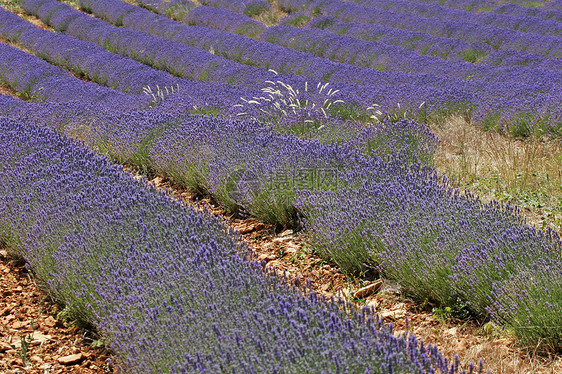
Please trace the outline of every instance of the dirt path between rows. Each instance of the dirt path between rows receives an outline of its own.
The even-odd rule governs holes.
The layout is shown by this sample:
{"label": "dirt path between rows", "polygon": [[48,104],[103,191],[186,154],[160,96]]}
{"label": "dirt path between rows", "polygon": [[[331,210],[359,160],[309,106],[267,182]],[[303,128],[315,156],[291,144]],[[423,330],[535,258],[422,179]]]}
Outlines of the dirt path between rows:
{"label": "dirt path between rows", "polygon": [[113,356],[107,349],[91,346],[96,340],[95,334],[81,329],[62,319],[61,308],[52,302],[46,293],[39,288],[25,266],[16,263],[8,258],[6,250],[0,250],[0,374],[27,373],[54,374],[64,373],[105,374],[114,372],[112,362],[107,359]]}

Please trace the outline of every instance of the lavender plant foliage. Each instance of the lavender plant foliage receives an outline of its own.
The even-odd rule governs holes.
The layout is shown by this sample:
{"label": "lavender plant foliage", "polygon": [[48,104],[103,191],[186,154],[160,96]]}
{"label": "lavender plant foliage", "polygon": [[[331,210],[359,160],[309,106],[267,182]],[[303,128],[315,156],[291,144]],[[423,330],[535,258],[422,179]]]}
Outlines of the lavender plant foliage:
{"label": "lavender plant foliage", "polygon": [[244,259],[246,251],[218,220],[182,206],[164,194],[148,188],[102,158],[49,131],[2,118],[0,122],[0,139],[4,145],[0,151],[0,213],[1,235],[11,237],[19,252],[54,294],[69,305],[75,314],[92,321],[120,356],[126,370],[133,372],[295,372],[366,372],[389,373],[426,372],[457,372],[433,345],[426,347],[413,336],[395,337],[390,328],[363,312],[343,311],[337,304],[323,302],[313,293],[307,296],[272,277],[264,276],[259,266]]}
{"label": "lavender plant foliage", "polygon": [[549,20],[553,20],[558,22],[562,22],[562,10],[547,10],[539,8],[528,8],[515,4],[511,4],[507,3],[493,10],[495,13],[508,15],[515,16],[519,16],[536,17]]}
{"label": "lavender plant foliage", "polygon": [[[540,8],[533,7],[529,8],[524,6],[524,3],[520,4],[516,1],[512,1],[504,4],[495,1],[487,0],[440,0],[438,3],[449,8],[456,9],[460,9],[476,13],[487,12],[492,11],[501,14],[507,14],[516,16],[521,15],[534,17],[538,17],[546,19],[552,19],[558,21],[562,21],[562,9],[560,0],[556,0],[542,3]],[[429,4],[434,4],[438,2],[435,0],[417,0],[417,2]]]}
{"label": "lavender plant foliage", "polygon": [[[76,38],[95,43],[113,52],[132,58],[156,68],[166,70],[177,76],[197,80],[207,81],[211,80],[220,81],[224,83],[246,83],[245,80],[255,80],[259,74],[254,69],[236,64],[208,52],[171,42],[129,29],[116,27],[82,13],[67,5],[61,4],[65,7],[58,9],[54,12],[73,12],[75,16],[64,31]],[[96,2],[92,10],[99,10],[105,18],[121,20],[123,15],[130,11],[132,6],[135,10],[139,8],[126,3],[121,3],[130,6],[118,12],[109,6],[114,3],[105,0],[101,2]],[[22,7],[27,10],[33,9],[34,1],[25,0],[21,3]],[[40,8],[54,3],[60,4],[53,0],[43,1]]]}
{"label": "lavender plant foliage", "polygon": [[[143,87],[150,86],[172,87],[180,83],[181,79],[175,79],[168,74],[148,67],[131,59],[126,59],[118,55],[109,52],[93,43],[85,42],[69,36],[50,32],[39,28],[12,13],[0,8],[0,35],[5,39],[20,46],[53,64],[60,66],[97,83],[103,85],[126,92],[132,92],[138,94],[143,93]],[[67,48],[70,44],[73,48]]]}
{"label": "lavender plant foliage", "polygon": [[[152,106],[165,102],[169,112],[177,112],[181,110],[193,111],[199,108],[211,107],[220,112],[231,111],[234,104],[238,102],[240,97],[251,97],[257,95],[259,91],[247,90],[230,85],[209,82],[191,81],[173,77],[167,73],[149,67],[134,60],[117,55],[89,42],[85,42],[63,34],[57,34],[40,29],[12,13],[0,9],[0,35],[11,42],[16,42],[45,60],[72,71],[76,74],[95,82],[122,91],[143,94],[153,93],[140,100],[146,103],[147,99],[152,100]],[[70,44],[74,48],[65,48]]]}
{"label": "lavender plant foliage", "polygon": [[470,77],[471,81],[483,80],[491,84],[499,82],[512,81],[528,85],[536,84],[538,80],[542,81],[541,86],[546,87],[550,84],[552,85],[551,92],[558,91],[562,80],[562,74],[530,68],[520,67],[516,69],[517,74],[514,73],[515,68],[509,68],[475,65],[470,63],[457,61],[445,61],[439,58],[420,55],[399,47],[377,42],[367,42],[317,29],[298,28],[289,26],[273,26],[261,35],[262,40],[303,51],[308,51],[320,57],[339,62],[380,70],[403,71],[410,73],[425,73],[461,80]]}
{"label": "lavender plant foliage", "polygon": [[[353,112],[360,111],[374,103],[378,103],[389,113],[393,113],[397,108],[397,104],[413,113],[417,112],[421,103],[426,102],[429,113],[436,108],[435,112],[465,110],[473,98],[455,83],[441,79],[403,74],[379,72],[336,64],[319,59],[311,59],[309,54],[300,53],[296,55],[284,53],[286,49],[280,47],[261,49],[267,43],[258,43],[261,51],[250,50],[246,51],[261,66],[277,67],[308,76],[316,80],[328,79],[342,83],[337,86],[346,98],[347,108],[341,115],[349,117]],[[170,43],[170,50],[178,53],[160,50],[163,40],[158,38],[151,38],[143,33],[135,33],[108,25],[67,7],[64,11],[73,11],[78,17],[70,23],[66,31],[76,37],[92,41],[107,48],[116,49],[142,62],[148,62],[153,66],[163,68],[177,75],[183,76],[188,68],[197,73],[191,74],[194,79],[212,79],[222,82],[233,82],[256,88],[262,88],[265,81],[277,78],[274,73],[249,68],[220,59],[221,65],[217,66],[203,56],[210,54],[201,51],[200,58],[195,58],[202,66],[194,66],[192,59],[188,62],[181,45]],[[140,14],[146,14],[146,10],[136,8],[142,12],[130,13],[129,6],[119,9],[120,2],[113,1],[111,10],[117,14],[125,13],[124,22],[141,19],[141,26],[147,22]],[[282,76],[283,82],[296,86],[304,86],[305,80],[286,74]],[[26,0],[21,3],[25,9],[33,9],[34,1]],[[229,50],[236,54],[236,50],[224,43],[224,51]],[[366,86],[361,90],[357,90],[356,82]],[[55,0],[35,0],[51,4]],[[251,39],[239,37],[244,44]],[[149,30],[155,26],[148,23],[145,27]],[[354,82],[349,82],[349,77],[355,77]],[[170,21],[172,27],[180,26]],[[151,44],[147,47],[147,37]],[[133,27],[134,21],[129,26]],[[185,37],[185,32],[180,35]]]}
{"label": "lavender plant foliage", "polygon": [[293,13],[288,15],[280,20],[280,24],[282,25],[286,25],[298,27],[303,27],[309,23],[311,21],[311,17],[304,12],[295,12]]}
{"label": "lavender plant foliage", "polygon": [[235,122],[214,120],[211,127],[207,118],[202,117],[165,132],[156,142],[149,155],[153,161],[155,170],[166,174],[194,190],[209,194],[231,211],[241,210],[266,222],[284,226],[298,224],[294,202],[294,188],[337,189],[337,180],[334,176],[351,165],[363,163],[366,156],[347,145],[326,145],[316,141],[303,141],[293,136],[279,134],[257,123]]}
{"label": "lavender plant foliage", "polygon": [[476,13],[460,10],[453,9],[437,4],[422,4],[418,2],[403,0],[386,0],[378,1],[370,0],[364,1],[354,0],[355,3],[364,6],[383,9],[402,14],[414,15],[425,18],[450,20],[451,19],[462,19],[466,22],[504,29],[509,29],[529,33],[533,33],[558,37],[562,36],[562,23],[552,20],[546,20],[520,15],[516,17],[489,12]]}
{"label": "lavender plant foliage", "polygon": [[192,25],[202,26],[243,35],[250,37],[257,37],[266,29],[265,25],[243,14],[236,13],[226,9],[204,6],[200,6],[191,10],[184,19],[185,24]]}
{"label": "lavender plant foliage", "polygon": [[[538,231],[525,224],[512,207],[495,203],[483,204],[476,198],[451,189],[429,169],[419,169],[413,165],[406,174],[388,173],[386,178],[365,177],[365,169],[341,177],[347,187],[364,180],[360,187],[343,188],[339,191],[304,191],[296,204],[305,214],[305,223],[315,240],[319,250],[349,271],[359,272],[375,267],[387,277],[397,280],[413,296],[421,300],[431,300],[455,310],[493,318],[513,327],[517,335],[545,339],[548,346],[560,348],[559,333],[551,328],[561,321],[557,315],[562,305],[562,296],[556,291],[549,296],[545,290],[559,290],[562,241],[556,233]],[[350,206],[362,207],[351,211]],[[537,298],[533,306],[531,301],[533,297]]]}
{"label": "lavender plant foliage", "polygon": [[49,64],[43,60],[6,44],[0,43],[0,82],[7,85],[16,91],[24,98],[39,101],[50,101],[61,102],[77,100],[93,103],[99,103],[103,102],[109,105],[113,105],[115,109],[129,109],[147,106],[149,101],[145,96],[137,97],[125,94],[87,82],[82,81],[74,77],[64,70]]}
{"label": "lavender plant foliage", "polygon": [[190,10],[197,6],[196,4],[189,0],[173,0],[169,1],[151,0],[141,0],[136,2],[141,6],[151,10],[157,13],[166,15],[171,18],[176,19],[183,20],[187,14]]}
{"label": "lavender plant foliage", "polygon": [[330,16],[324,16],[313,19],[307,26],[328,30],[334,33],[349,36],[361,40],[379,42],[402,47],[422,55],[432,56],[447,60],[458,61],[463,60],[467,62],[497,66],[532,66],[537,69],[562,70],[562,63],[560,59],[548,58],[538,54],[513,50],[494,50],[490,45],[477,41],[470,42],[459,39],[433,36],[429,34],[376,24],[343,23]]}
{"label": "lavender plant foliage", "polygon": [[371,8],[337,0],[319,0],[312,2],[297,0],[285,0],[280,2],[284,7],[296,11],[308,9],[312,12],[314,16],[329,15],[341,21],[370,24],[374,23],[397,28],[401,28],[442,37],[452,37],[468,41],[479,41],[487,44],[496,49],[503,49],[522,50],[543,55],[552,58],[558,58],[562,56],[562,50],[559,37],[520,32],[518,31],[475,24],[456,19],[448,19],[444,20],[425,18],[407,14],[401,14],[384,9]]}

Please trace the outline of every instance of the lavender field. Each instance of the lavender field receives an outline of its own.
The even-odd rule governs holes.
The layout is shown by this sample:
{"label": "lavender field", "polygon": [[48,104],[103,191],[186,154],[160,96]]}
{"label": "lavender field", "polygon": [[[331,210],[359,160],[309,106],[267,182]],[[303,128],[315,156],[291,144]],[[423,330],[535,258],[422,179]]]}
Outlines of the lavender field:
{"label": "lavender field", "polygon": [[410,334],[397,334],[368,307],[359,310],[342,300],[327,301],[304,286],[291,284],[253,260],[241,237],[218,218],[181,204],[170,195],[133,178],[123,165],[149,176],[159,175],[220,205],[230,216],[255,218],[279,231],[288,228],[304,233],[313,250],[348,276],[361,278],[371,273],[398,283],[405,295],[475,321],[500,327],[520,344],[558,357],[562,352],[562,241],[557,231],[529,226],[518,207],[461,190],[434,165],[441,140],[429,129],[458,117],[477,130],[519,141],[559,142],[562,137],[562,5],[561,1],[430,0],[341,1],[337,0],[65,0],[0,0],[0,243],[14,256],[22,258],[53,297],[65,305],[74,318],[95,328],[116,354],[125,373],[483,373],[485,364],[462,363]]}

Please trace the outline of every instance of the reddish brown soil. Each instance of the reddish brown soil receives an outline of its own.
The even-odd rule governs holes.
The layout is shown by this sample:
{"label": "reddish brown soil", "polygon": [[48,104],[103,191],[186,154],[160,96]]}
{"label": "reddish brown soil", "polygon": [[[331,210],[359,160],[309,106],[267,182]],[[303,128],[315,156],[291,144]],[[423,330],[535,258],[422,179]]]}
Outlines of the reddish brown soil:
{"label": "reddish brown soil", "polygon": [[108,358],[112,356],[107,349],[91,347],[95,337],[91,332],[82,330],[59,318],[60,308],[52,302],[46,293],[41,290],[25,267],[8,259],[6,251],[0,250],[0,373],[39,373],[43,374],[74,373],[94,374],[115,372]]}

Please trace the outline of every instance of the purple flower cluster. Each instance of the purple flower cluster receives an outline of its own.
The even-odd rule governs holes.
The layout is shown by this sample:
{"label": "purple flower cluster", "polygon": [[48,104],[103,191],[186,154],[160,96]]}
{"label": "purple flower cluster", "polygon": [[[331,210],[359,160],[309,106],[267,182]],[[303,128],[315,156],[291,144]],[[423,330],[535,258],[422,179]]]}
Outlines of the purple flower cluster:
{"label": "purple flower cluster", "polygon": [[522,88],[528,92],[530,83],[536,86],[537,82],[541,81],[541,86],[547,88],[550,84],[552,92],[560,93],[560,86],[562,82],[562,75],[558,72],[546,71],[525,67],[517,67],[517,74],[513,73],[513,67],[506,68],[482,65],[476,65],[462,61],[446,61],[437,57],[425,56],[406,50],[397,46],[376,42],[363,41],[315,28],[300,28],[282,25],[268,28],[261,36],[262,40],[281,45],[285,47],[310,52],[320,57],[339,62],[380,70],[403,71],[410,73],[426,73],[449,78],[462,80],[470,77],[470,81],[479,80],[487,82],[490,89],[496,91],[495,83],[509,81],[526,84]]}
{"label": "purple flower cluster", "polygon": [[243,14],[236,13],[227,9],[211,7],[209,6],[200,6],[191,10],[184,19],[184,22],[189,25],[194,25],[207,27],[223,31],[231,32],[249,37],[257,37],[267,28],[263,24]]}
{"label": "purple flower cluster", "polygon": [[480,42],[485,43],[496,49],[505,49],[522,50],[543,55],[552,58],[558,58],[562,56],[562,45],[559,37],[540,35],[476,24],[457,19],[442,19],[426,18],[408,14],[401,14],[384,9],[371,8],[337,0],[318,0],[313,2],[308,0],[282,0],[278,2],[283,8],[293,11],[300,11],[308,8],[314,16],[329,15],[343,22],[352,22],[369,24],[374,23],[392,27],[405,29],[442,37],[452,37],[472,42]]}
{"label": "purple flower cluster", "polygon": [[397,337],[388,326],[370,316],[367,310],[355,312],[345,305],[327,303],[313,293],[303,297],[300,290],[284,284],[275,277],[264,276],[259,266],[244,259],[246,251],[217,219],[184,207],[179,203],[135,180],[103,158],[48,130],[1,118],[0,123],[0,182],[0,234],[30,264],[56,297],[68,304],[75,316],[92,321],[119,355],[126,369],[133,372],[299,372],[376,372],[385,373],[428,372],[457,373],[458,366],[444,358],[434,346],[425,346],[412,335]]}
{"label": "purple flower cluster", "polygon": [[376,0],[352,0],[356,3],[363,6],[384,9],[401,14],[413,15],[426,18],[447,20],[452,19],[462,19],[464,22],[506,29],[510,29],[528,33],[533,33],[558,37],[562,37],[562,23],[552,20],[546,20],[520,15],[516,17],[491,12],[473,13],[468,11],[452,9],[435,3],[431,4],[422,4],[418,2],[403,0],[384,0],[380,1]]}

